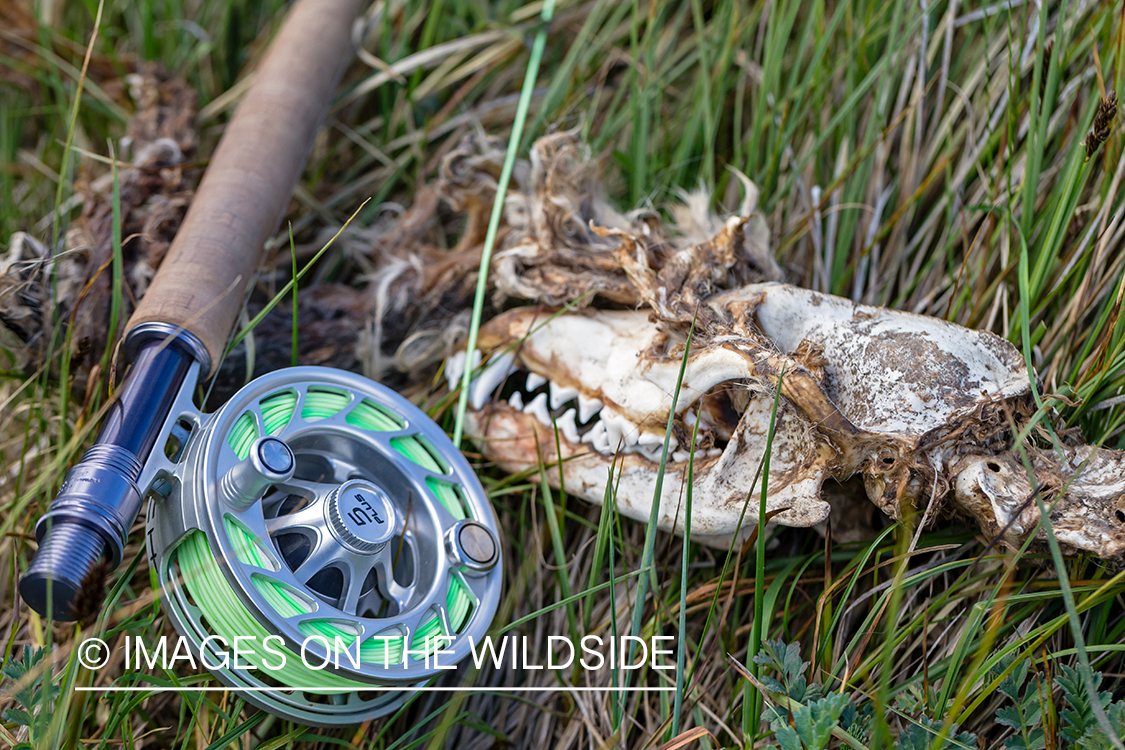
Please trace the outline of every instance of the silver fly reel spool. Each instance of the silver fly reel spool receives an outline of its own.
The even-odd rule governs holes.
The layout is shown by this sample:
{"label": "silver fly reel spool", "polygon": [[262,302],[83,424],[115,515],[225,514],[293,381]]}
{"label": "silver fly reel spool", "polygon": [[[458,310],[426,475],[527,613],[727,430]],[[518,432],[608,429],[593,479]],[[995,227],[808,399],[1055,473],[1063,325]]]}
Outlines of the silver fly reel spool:
{"label": "silver fly reel spool", "polygon": [[157,444],[174,446],[148,464],[140,486],[153,486],[147,513],[148,550],[170,618],[213,674],[257,706],[294,721],[323,726],[352,724],[394,711],[407,695],[394,687],[418,685],[462,660],[485,633],[496,611],[501,585],[501,556],[496,518],[475,474],[441,429],[420,410],[390,390],[357,375],[329,368],[299,367],[276,372],[249,383],[214,415],[203,415],[193,406],[190,387],[182,388]]}

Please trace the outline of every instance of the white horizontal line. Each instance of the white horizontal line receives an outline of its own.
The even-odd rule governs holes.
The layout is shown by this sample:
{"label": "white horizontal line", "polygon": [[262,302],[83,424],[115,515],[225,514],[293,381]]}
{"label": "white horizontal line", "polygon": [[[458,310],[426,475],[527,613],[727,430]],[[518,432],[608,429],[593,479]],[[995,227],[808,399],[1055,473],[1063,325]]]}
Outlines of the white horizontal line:
{"label": "white horizontal line", "polygon": [[412,693],[431,692],[500,693],[564,692],[675,692],[675,686],[659,687],[640,686],[636,687],[601,687],[593,686],[559,687],[546,686],[530,687],[484,687],[474,688],[468,687],[410,686],[397,687],[377,686],[357,688],[285,687],[286,688],[264,687],[226,687],[204,686],[164,687],[123,686],[113,687],[91,687],[75,686],[75,692],[150,692],[154,693],[169,692],[291,692],[344,693],[377,691],[382,692],[408,692]]}

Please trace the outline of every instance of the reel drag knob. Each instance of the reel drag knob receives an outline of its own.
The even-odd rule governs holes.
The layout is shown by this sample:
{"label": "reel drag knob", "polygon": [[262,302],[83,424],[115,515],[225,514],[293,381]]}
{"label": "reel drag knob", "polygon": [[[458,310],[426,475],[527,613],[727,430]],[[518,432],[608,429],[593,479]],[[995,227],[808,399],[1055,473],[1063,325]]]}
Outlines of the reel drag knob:
{"label": "reel drag knob", "polygon": [[224,474],[220,481],[220,489],[224,500],[235,509],[244,510],[259,500],[270,486],[290,480],[296,467],[295,457],[286,443],[274,437],[261,437],[254,442],[246,459],[234,466]]}
{"label": "reel drag knob", "polygon": [[345,483],[331,493],[327,501],[330,526],[335,537],[342,544],[361,554],[380,552],[395,534],[398,524],[394,508],[386,494],[372,483],[360,480],[353,480]]}

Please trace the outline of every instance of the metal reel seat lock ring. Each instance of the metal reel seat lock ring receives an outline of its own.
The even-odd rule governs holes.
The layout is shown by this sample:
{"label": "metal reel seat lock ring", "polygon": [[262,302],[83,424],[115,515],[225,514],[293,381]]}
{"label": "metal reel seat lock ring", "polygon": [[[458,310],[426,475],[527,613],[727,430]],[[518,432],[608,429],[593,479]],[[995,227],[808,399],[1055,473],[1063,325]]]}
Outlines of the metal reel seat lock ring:
{"label": "metal reel seat lock ring", "polygon": [[409,694],[393,688],[420,684],[462,661],[486,633],[498,605],[501,583],[501,553],[497,520],[477,477],[443,431],[418,408],[394,392],[361,376],[331,368],[297,367],[274,372],[249,383],[218,411],[208,416],[195,409],[188,384],[181,388],[138,485],[150,488],[146,519],[148,551],[167,611],[177,631],[190,640],[210,671],[257,706],[300,723],[325,726],[352,724],[395,711]]}

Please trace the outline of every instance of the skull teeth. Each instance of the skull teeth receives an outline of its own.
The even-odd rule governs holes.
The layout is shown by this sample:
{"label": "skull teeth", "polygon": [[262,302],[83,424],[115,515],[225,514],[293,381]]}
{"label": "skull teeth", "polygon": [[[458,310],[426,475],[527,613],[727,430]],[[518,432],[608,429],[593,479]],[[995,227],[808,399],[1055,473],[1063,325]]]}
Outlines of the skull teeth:
{"label": "skull teeth", "polygon": [[543,424],[549,426],[551,423],[551,417],[547,403],[547,395],[544,393],[540,393],[530,402],[524,407],[523,412],[533,415]]}
{"label": "skull teeth", "polygon": [[609,439],[604,421],[599,421],[581,437],[581,442],[586,443],[591,445],[600,452],[605,452],[609,450]]}
{"label": "skull teeth", "polygon": [[[466,352],[463,350],[455,353],[448,359],[445,369],[445,374],[450,390],[453,390],[458,387],[463,376],[468,358]],[[482,353],[479,349],[474,349],[470,367],[471,370],[476,370],[479,366],[482,360]]]}
{"label": "skull teeth", "polygon": [[[474,350],[471,357],[464,351],[456,352],[445,364],[445,377],[451,390],[458,387],[468,365],[475,373],[469,387],[469,404],[473,410],[480,410],[492,399],[504,399],[500,392],[502,387],[508,404],[517,411],[534,416],[544,426],[558,429],[560,435],[573,445],[586,444],[600,454],[637,454],[658,463],[663,455],[664,435],[643,431],[626,417],[605,406],[601,400],[585,396],[577,388],[557,384],[536,373],[518,369],[513,355],[507,352],[493,355],[484,368],[480,368],[483,357],[481,350]],[[692,454],[680,449],[677,439],[673,435],[669,442],[669,458],[678,463],[715,457],[723,453],[719,448],[699,449]],[[683,414],[683,422],[690,430],[701,416],[689,410]],[[709,420],[704,413],[701,426],[706,426]]]}
{"label": "skull teeth", "polygon": [[580,421],[585,424],[602,409],[604,405],[601,400],[586,397],[580,393],[578,397],[579,410],[578,412]]}
{"label": "skull teeth", "polygon": [[638,444],[640,433],[639,428],[631,422],[608,407],[604,407],[601,413],[603,423],[605,423],[611,447],[620,443],[626,446],[633,446]]}
{"label": "skull teeth", "polygon": [[697,460],[701,460],[711,455],[711,451],[701,449],[697,449],[693,454],[690,454],[686,451],[677,451],[672,454],[672,458],[674,462],[685,463],[691,459]]}
{"label": "skull teeth", "polygon": [[446,364],[445,371],[445,376],[450,390],[454,390],[458,385],[463,374],[467,357],[465,351],[458,351],[449,358]]}
{"label": "skull teeth", "polygon": [[579,394],[577,388],[559,386],[552,382],[549,384],[550,402],[551,409],[557,409],[561,407],[569,401],[576,398]]}
{"label": "skull teeth", "polygon": [[580,442],[580,438],[575,421],[576,413],[574,409],[569,409],[560,417],[558,417],[556,423],[558,428],[566,439],[572,443],[576,444]]}
{"label": "skull teeth", "polygon": [[514,357],[511,353],[505,352],[493,357],[489,364],[479,376],[473,380],[470,386],[470,402],[473,409],[480,410],[490,398],[492,393],[499,387],[514,369]]}
{"label": "skull teeth", "polygon": [[[647,433],[641,433],[637,443],[642,446],[663,448],[663,436],[645,432]],[[675,451],[678,446],[678,440],[674,437],[670,438],[669,451]]]}

